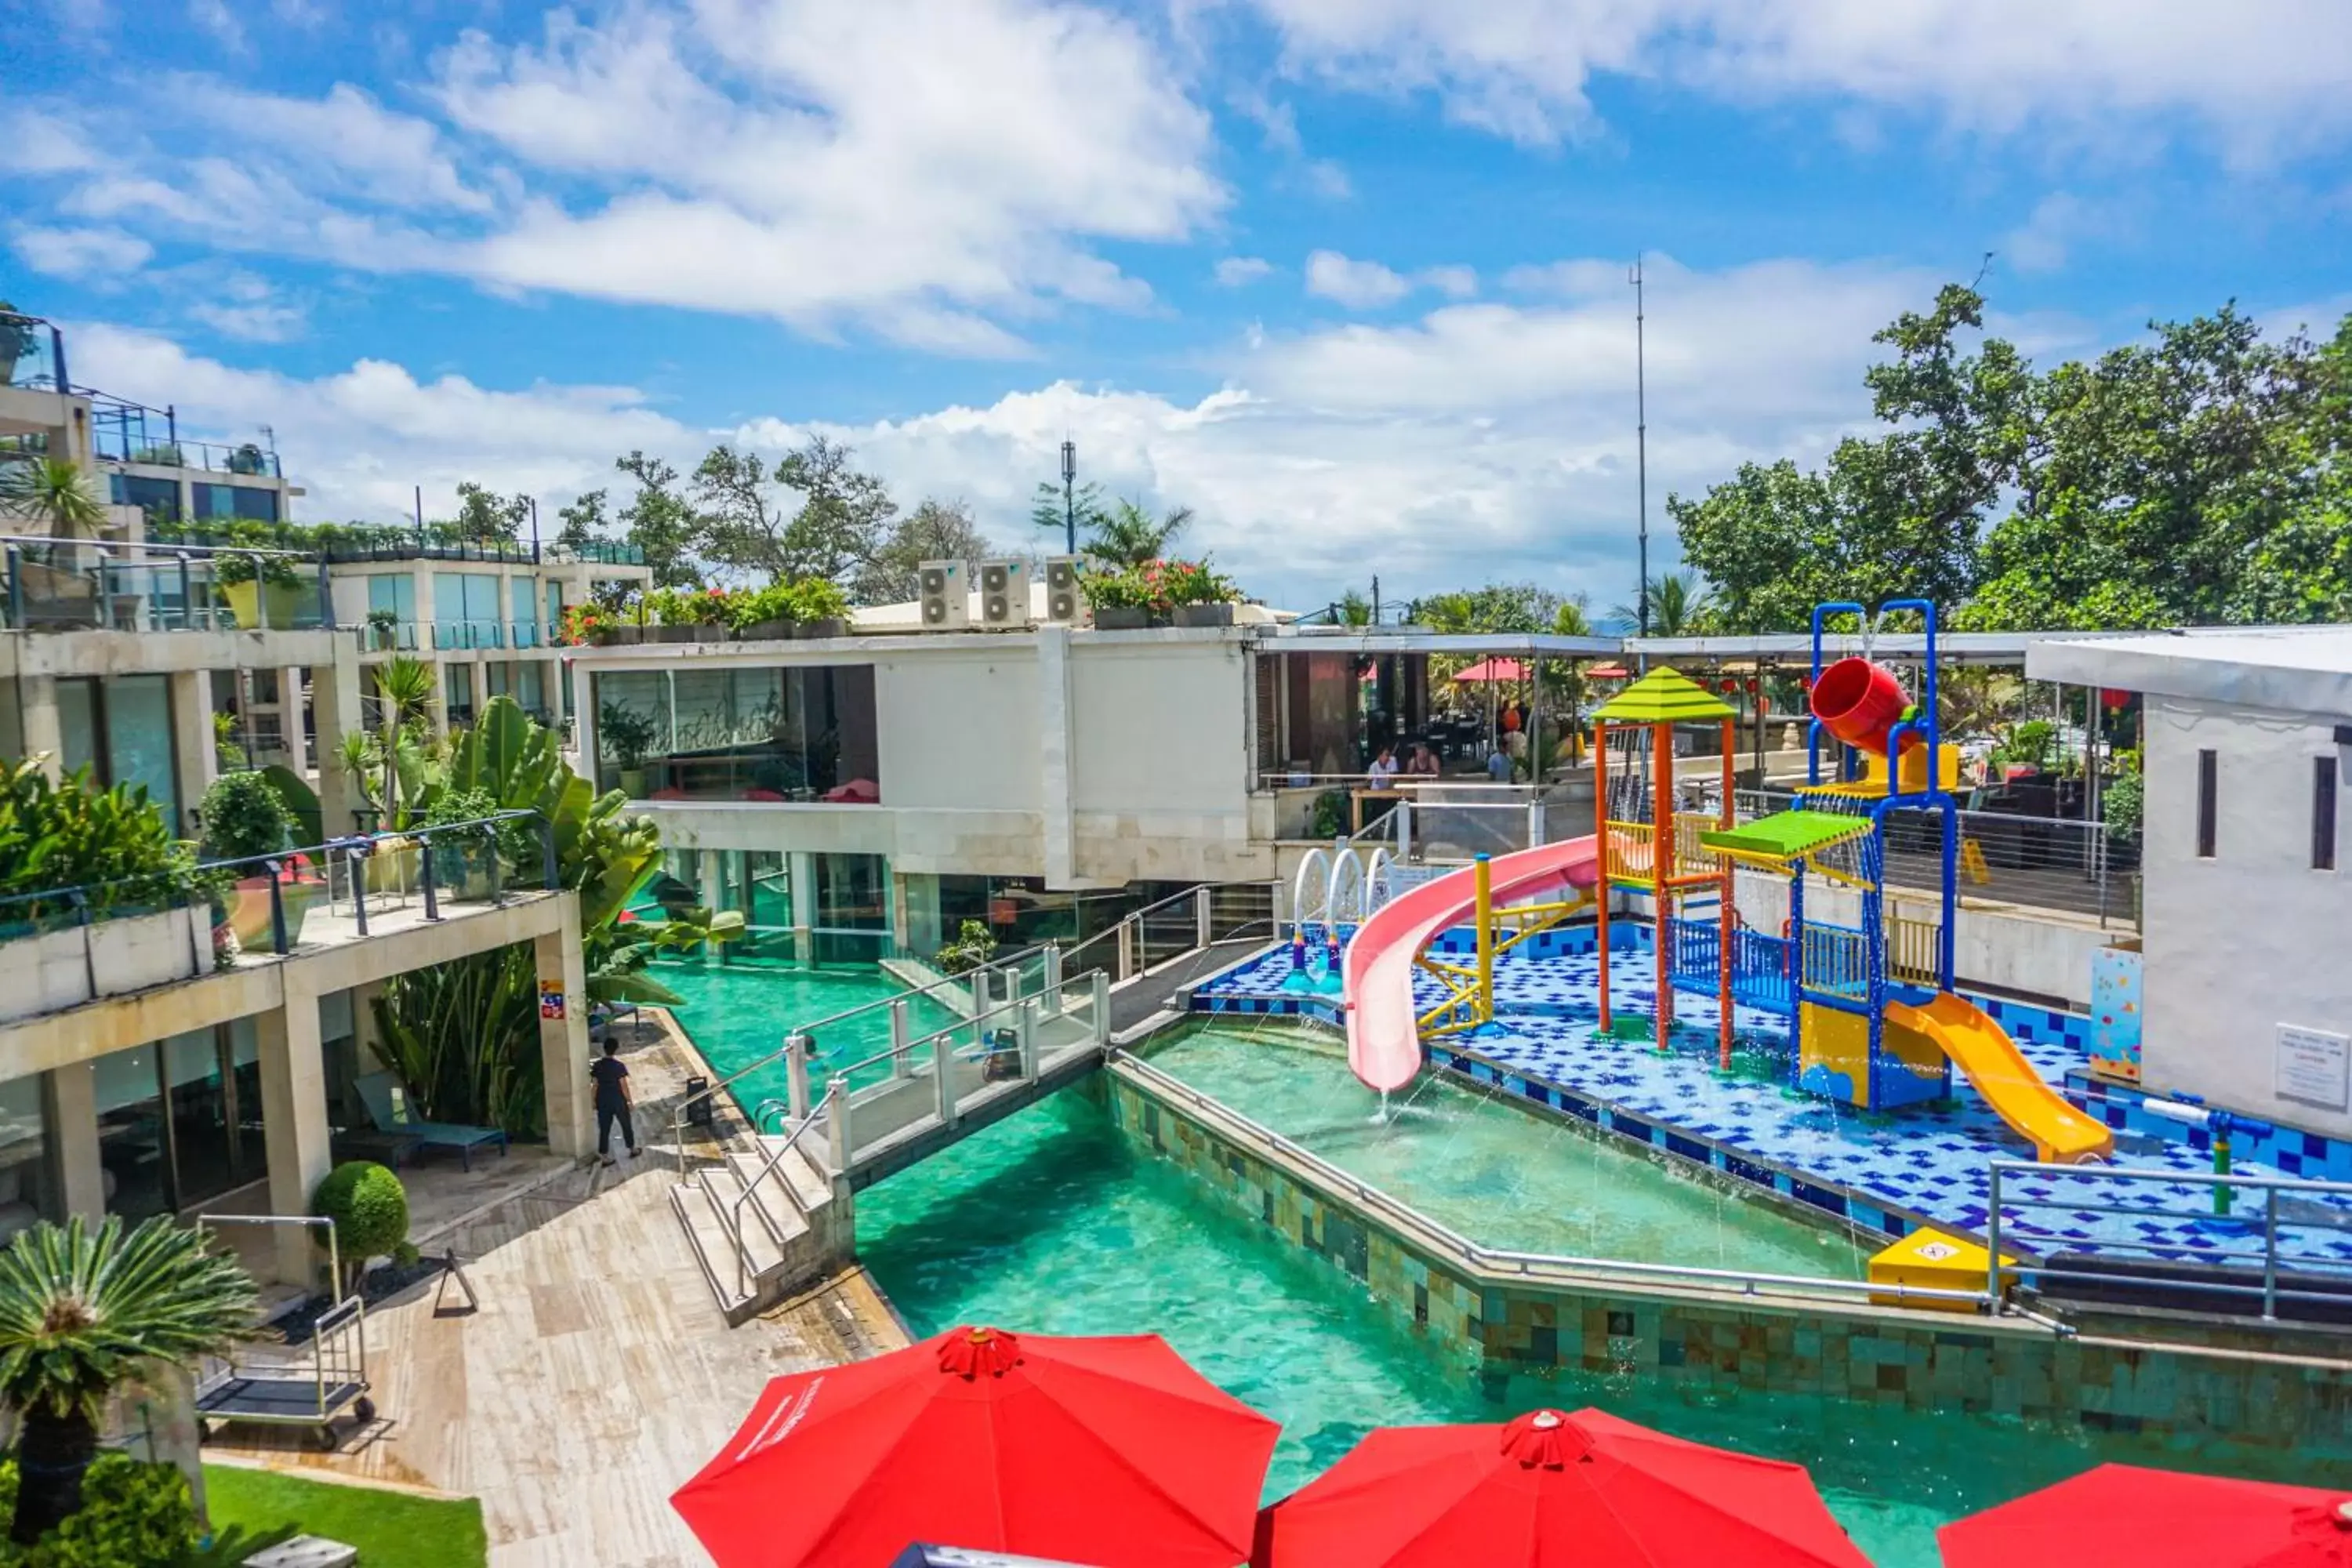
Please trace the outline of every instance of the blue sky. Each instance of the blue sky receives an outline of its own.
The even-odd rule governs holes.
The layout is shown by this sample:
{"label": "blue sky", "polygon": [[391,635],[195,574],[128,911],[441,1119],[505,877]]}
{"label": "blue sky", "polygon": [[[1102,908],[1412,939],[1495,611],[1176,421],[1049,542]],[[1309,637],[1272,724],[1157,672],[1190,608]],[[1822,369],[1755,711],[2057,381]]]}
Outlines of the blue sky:
{"label": "blue sky", "polygon": [[1649,255],[1652,529],[1667,489],[1696,491],[1748,458],[1809,458],[1864,422],[1870,331],[1982,265],[1998,326],[2046,354],[2084,353],[2233,297],[2268,320],[2326,326],[2352,301],[2352,8],[2336,0],[640,0],[562,8],[453,0],[380,9],[307,0],[1,0],[0,153],[13,196],[0,220],[0,294],[67,325],[77,380],[159,405],[222,437],[273,427],[313,518],[392,516],[419,485],[434,510],[468,477],[560,504],[639,446],[688,465],[716,440],[781,448],[820,428],[854,444],[901,499],[962,498],[1000,541],[1027,547],[1026,499],[1066,436],[1111,489],[1201,512],[1195,541],[1265,597],[1309,605],[1378,572],[1391,595],[1510,575],[1612,603],[1629,597],[1634,505],[1630,258]]}

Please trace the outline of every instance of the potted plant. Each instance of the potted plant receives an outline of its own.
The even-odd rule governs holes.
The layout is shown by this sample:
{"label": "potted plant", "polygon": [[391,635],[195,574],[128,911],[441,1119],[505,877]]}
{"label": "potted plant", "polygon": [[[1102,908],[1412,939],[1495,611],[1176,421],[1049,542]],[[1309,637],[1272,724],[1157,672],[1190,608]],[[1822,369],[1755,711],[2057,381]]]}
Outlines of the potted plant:
{"label": "potted plant", "polygon": [[372,646],[378,650],[389,650],[396,647],[399,620],[397,612],[389,608],[379,607],[369,611],[366,622],[370,629]]}
{"label": "potted plant", "polygon": [[1233,625],[1236,589],[1233,583],[1213,570],[1205,559],[1198,562],[1178,561],[1148,563],[1160,567],[1159,577],[1162,594],[1172,607],[1174,623],[1181,626],[1228,626]]}
{"label": "potted plant", "polygon": [[832,580],[821,577],[805,577],[788,584],[790,616],[796,628],[795,635],[803,638],[826,638],[845,636],[848,628],[849,604],[845,593]]}
{"label": "potted plant", "polygon": [[316,582],[307,581],[292,562],[281,555],[247,555],[230,553],[215,557],[214,574],[223,597],[240,629],[294,627],[305,608],[307,598],[316,593]]}
{"label": "potted plant", "polygon": [[600,749],[612,758],[618,773],[618,787],[630,799],[643,798],[645,792],[644,761],[656,738],[652,720],[623,703],[607,702],[599,710],[598,731]]}
{"label": "potted plant", "polygon": [[646,602],[658,624],[656,641],[667,643],[710,642],[726,639],[730,596],[724,589],[699,589],[688,591],[669,589],[648,595]]}
{"label": "potted plant", "polygon": [[772,583],[758,589],[734,594],[729,597],[729,626],[739,640],[779,640],[794,635],[794,603],[790,583]]}
{"label": "potted plant", "polygon": [[1080,574],[1095,627],[1103,630],[1141,629],[1152,626],[1155,616],[1164,612],[1167,606],[1156,576],[1149,576],[1141,566],[1104,570],[1089,567]]}
{"label": "potted plant", "polygon": [[[501,809],[496,797],[485,790],[444,789],[428,804],[421,826],[442,829],[425,840],[435,879],[442,897],[456,900],[477,900],[489,896],[499,847],[497,827],[483,822]],[[478,823],[479,827],[459,827],[455,825]]]}
{"label": "potted plant", "polygon": [[258,476],[266,471],[267,460],[262,449],[255,443],[248,442],[236,447],[228,457],[228,468],[231,473],[248,476]]}
{"label": "potted plant", "polygon": [[258,858],[278,855],[289,848],[295,821],[277,791],[260,771],[224,773],[206,791],[198,808],[205,856],[213,860],[243,862],[230,868],[234,880],[226,900],[225,918],[241,945],[249,948],[272,940],[272,889],[284,915],[289,945],[297,940],[302,919],[317,890],[316,884],[302,880],[289,856],[276,875]]}

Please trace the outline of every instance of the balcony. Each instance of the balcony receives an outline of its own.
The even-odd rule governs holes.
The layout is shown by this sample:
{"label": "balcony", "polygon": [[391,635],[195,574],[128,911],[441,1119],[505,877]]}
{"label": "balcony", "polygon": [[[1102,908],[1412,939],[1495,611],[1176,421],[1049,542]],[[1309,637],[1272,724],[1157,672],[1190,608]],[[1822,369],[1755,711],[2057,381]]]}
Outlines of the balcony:
{"label": "balcony", "polygon": [[242,967],[278,963],[498,910],[555,891],[552,832],[535,812],[517,811],[408,833],[360,835],[268,857],[204,863],[190,875],[53,889],[0,898],[0,1025]]}
{"label": "balcony", "polygon": [[8,312],[0,312],[0,386],[27,390],[55,392],[66,387],[63,339],[60,331],[44,319]]}
{"label": "balcony", "polygon": [[362,640],[362,653],[503,651],[530,652],[560,646],[556,626],[527,619],[506,622],[492,620],[441,621],[380,620],[370,618]]}
{"label": "balcony", "polygon": [[37,536],[0,536],[0,628],[20,631],[114,630],[134,632],[252,629],[316,629],[333,626],[321,567],[315,562],[277,552],[211,552],[190,546],[168,549]]}

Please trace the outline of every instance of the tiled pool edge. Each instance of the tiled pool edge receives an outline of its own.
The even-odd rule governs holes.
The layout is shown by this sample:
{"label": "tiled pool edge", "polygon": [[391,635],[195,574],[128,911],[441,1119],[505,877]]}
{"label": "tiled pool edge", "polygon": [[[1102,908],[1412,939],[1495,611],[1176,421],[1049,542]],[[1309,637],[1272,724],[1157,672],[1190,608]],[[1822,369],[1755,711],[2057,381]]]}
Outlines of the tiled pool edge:
{"label": "tiled pool edge", "polygon": [[2125,1436],[2158,1451],[2242,1442],[2258,1448],[2312,1447],[2335,1459],[2352,1458],[2352,1381],[2342,1365],[2203,1350],[2065,1339],[2021,1324],[1955,1318],[1948,1326],[1915,1312],[1684,1298],[1661,1289],[1601,1284],[1573,1290],[1473,1279],[1390,1230],[1343,1194],[1325,1190],[1265,1151],[1242,1146],[1114,1068],[1088,1080],[1123,1139],[1189,1176],[1230,1214],[1263,1226],[1495,1377],[1559,1368],[1664,1379],[1698,1394],[1746,1391],[1801,1394],[2050,1423]]}

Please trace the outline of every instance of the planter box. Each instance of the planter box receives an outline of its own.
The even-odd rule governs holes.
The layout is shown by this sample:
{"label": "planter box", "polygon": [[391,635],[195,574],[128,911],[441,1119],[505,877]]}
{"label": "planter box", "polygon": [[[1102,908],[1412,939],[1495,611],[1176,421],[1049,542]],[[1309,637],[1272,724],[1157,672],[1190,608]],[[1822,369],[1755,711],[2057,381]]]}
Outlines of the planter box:
{"label": "planter box", "polygon": [[836,616],[797,624],[793,635],[799,638],[810,640],[837,637],[846,635],[847,626],[845,621]]}
{"label": "planter box", "polygon": [[646,640],[670,644],[722,642],[728,637],[725,626],[713,623],[678,626],[667,625],[646,628]]}
{"label": "planter box", "polygon": [[646,640],[646,635],[649,628],[636,624],[626,624],[611,628],[607,634],[612,639],[613,646],[637,646]]}
{"label": "planter box", "polygon": [[265,593],[257,594],[257,582],[252,580],[220,585],[220,591],[240,629],[252,629],[262,626],[261,612],[266,608],[269,628],[293,628],[305,608],[316,612],[319,590],[313,584],[268,585]]}
{"label": "planter box", "polygon": [[211,969],[211,946],[206,921],[199,910],[178,909],[98,921],[87,928],[69,927],[0,942],[0,1022],[35,1016],[80,1005],[97,997],[127,994],[196,975]]}
{"label": "planter box", "polygon": [[782,619],[769,619],[747,625],[737,633],[738,639],[749,641],[788,640],[795,635],[794,623]]}
{"label": "planter box", "polygon": [[1180,627],[1225,627],[1234,624],[1234,605],[1229,602],[1217,604],[1178,605],[1173,610],[1173,624]]}
{"label": "planter box", "polygon": [[1092,612],[1094,626],[1103,630],[1123,630],[1146,629],[1150,624],[1150,611],[1140,607],[1115,607],[1097,606]]}
{"label": "planter box", "polygon": [[[265,875],[240,879],[227,895],[227,923],[236,935],[242,949],[248,952],[275,952],[271,910],[270,879]],[[289,949],[299,943],[307,910],[325,893],[324,885],[315,880],[299,880],[289,876],[279,882],[279,900],[282,906]]]}

